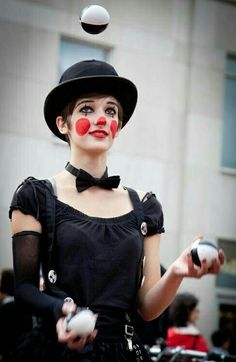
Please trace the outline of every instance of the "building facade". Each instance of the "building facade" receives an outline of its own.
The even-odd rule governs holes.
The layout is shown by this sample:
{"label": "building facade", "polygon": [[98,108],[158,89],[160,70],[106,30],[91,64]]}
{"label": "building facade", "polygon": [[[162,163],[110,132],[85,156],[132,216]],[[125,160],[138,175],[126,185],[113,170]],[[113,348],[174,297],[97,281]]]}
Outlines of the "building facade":
{"label": "building facade", "polygon": [[[121,2],[106,0],[95,2],[107,8],[112,19],[106,31],[98,35],[89,35],[80,28],[79,19],[82,9],[88,5],[88,1],[62,0],[0,0],[0,114],[1,180],[0,218],[1,228],[0,241],[1,245],[0,268],[12,265],[10,226],[8,218],[8,210],[14,190],[21,181],[30,175],[39,178],[49,177],[62,169],[68,158],[68,147],[54,138],[46,126],[43,115],[43,103],[48,92],[58,81],[60,67],[64,60],[63,44],[76,44],[83,47],[82,57],[92,57],[97,54],[112,63],[121,75],[133,80],[139,91],[138,105],[132,119],[119,136],[110,155],[111,164],[108,171],[120,174],[124,185],[155,192],[164,209],[166,231],[161,240],[161,261],[166,268],[191,241],[195,236],[200,234],[227,248],[228,268],[225,275],[234,280],[236,233],[236,162],[229,165],[222,163],[224,147],[229,146],[228,137],[224,138],[226,93],[226,64],[231,62],[234,74],[234,57],[236,53],[236,7],[229,2],[209,0],[128,0]],[[201,312],[199,327],[208,338],[213,330],[218,326],[220,304],[235,305],[236,294],[233,286],[223,281],[217,284],[217,279],[211,275],[199,280],[185,280],[180,290],[189,290],[199,296]],[[234,113],[230,134],[236,142],[236,113]]]}

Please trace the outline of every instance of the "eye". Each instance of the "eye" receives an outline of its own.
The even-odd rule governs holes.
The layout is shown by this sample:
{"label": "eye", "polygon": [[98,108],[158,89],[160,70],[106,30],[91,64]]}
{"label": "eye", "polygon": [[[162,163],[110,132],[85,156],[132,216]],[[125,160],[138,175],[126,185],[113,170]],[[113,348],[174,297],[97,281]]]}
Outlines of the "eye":
{"label": "eye", "polygon": [[105,113],[113,117],[117,114],[117,112],[115,108],[114,107],[110,107],[106,109]]}
{"label": "eye", "polygon": [[79,112],[80,112],[86,115],[89,113],[92,113],[93,112],[93,108],[90,106],[84,105],[84,106],[80,108]]}

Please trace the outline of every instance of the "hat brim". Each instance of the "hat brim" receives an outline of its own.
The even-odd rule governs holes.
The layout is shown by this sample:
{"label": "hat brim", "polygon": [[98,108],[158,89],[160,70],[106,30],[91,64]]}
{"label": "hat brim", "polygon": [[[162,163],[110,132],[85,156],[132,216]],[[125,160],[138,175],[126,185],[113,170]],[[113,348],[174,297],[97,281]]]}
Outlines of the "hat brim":
{"label": "hat brim", "polygon": [[137,102],[137,87],[129,80],[123,77],[106,75],[104,76],[89,76],[77,78],[64,82],[55,87],[47,96],[44,105],[44,116],[47,124],[51,131],[58,137],[64,141],[66,141],[65,135],[61,134],[58,129],[56,123],[56,117],[60,116],[66,105],[71,101],[85,94],[93,93],[106,94],[113,96],[120,102],[123,110],[122,128],[126,125],[133,113]]}

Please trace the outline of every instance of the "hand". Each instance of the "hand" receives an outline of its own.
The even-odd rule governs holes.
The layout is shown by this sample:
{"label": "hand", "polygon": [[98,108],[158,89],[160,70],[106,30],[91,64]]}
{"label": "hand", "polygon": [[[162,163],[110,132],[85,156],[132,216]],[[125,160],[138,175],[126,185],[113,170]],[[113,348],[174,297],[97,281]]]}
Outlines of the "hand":
{"label": "hand", "polygon": [[[81,349],[86,345],[84,344],[89,343],[93,341],[97,334],[97,330],[95,330],[89,335],[85,337],[79,337],[76,332],[72,330],[70,331],[67,330],[67,321],[66,317],[63,317],[58,320],[56,327],[58,337],[58,341],[62,343],[66,343],[70,349]],[[71,302],[65,302],[63,305],[62,310],[63,314],[67,316],[70,314],[75,314],[77,309],[77,307],[75,303]],[[97,314],[95,314],[95,318],[97,318]]]}
{"label": "hand", "polygon": [[61,317],[58,321],[56,325],[56,328],[58,336],[58,340],[59,342],[67,344],[67,346],[71,349],[81,349],[88,343],[92,342],[95,338],[97,334],[97,330],[96,329],[89,335],[85,337],[78,337],[77,332],[72,330],[71,331],[67,331],[66,326],[67,326],[67,322],[65,317]]}
{"label": "hand", "polygon": [[185,249],[172,265],[174,273],[178,276],[185,277],[201,278],[203,275],[210,274],[218,274],[220,270],[221,266],[224,262],[225,258],[223,250],[220,249],[218,255],[218,259],[213,260],[213,262],[210,268],[208,268],[206,261],[204,258],[201,264],[201,267],[196,266],[193,262],[192,260],[191,253],[192,244],[198,239],[203,239],[203,237],[201,236],[197,236],[193,241],[189,247]]}

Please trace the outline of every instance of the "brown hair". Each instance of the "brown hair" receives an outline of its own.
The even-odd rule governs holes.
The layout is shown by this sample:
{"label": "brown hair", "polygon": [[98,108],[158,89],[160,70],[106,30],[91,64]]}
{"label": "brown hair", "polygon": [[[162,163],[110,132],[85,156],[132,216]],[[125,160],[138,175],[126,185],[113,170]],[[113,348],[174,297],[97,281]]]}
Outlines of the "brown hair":
{"label": "brown hair", "polygon": [[169,308],[169,316],[170,324],[177,327],[183,327],[187,325],[189,317],[192,311],[195,309],[199,302],[197,297],[190,293],[180,293],[175,296],[175,297]]}

